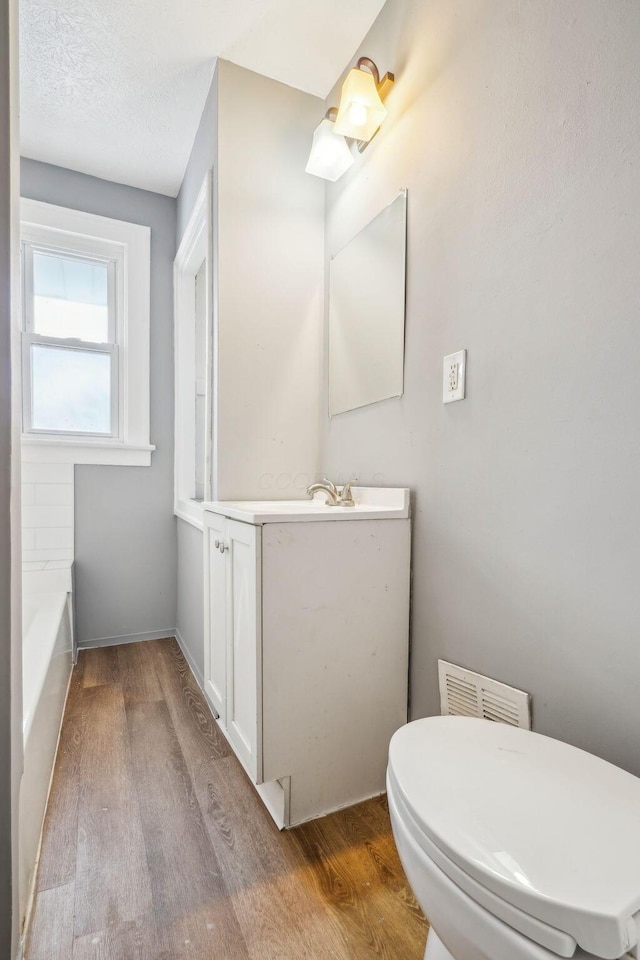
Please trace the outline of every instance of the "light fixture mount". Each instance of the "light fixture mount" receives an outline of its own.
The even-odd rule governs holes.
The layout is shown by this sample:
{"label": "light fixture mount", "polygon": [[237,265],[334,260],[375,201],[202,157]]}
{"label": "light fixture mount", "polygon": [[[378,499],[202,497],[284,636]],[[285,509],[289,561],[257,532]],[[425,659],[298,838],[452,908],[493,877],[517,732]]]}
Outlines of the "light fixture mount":
{"label": "light fixture mount", "polygon": [[369,57],[363,56],[357,61],[356,69],[361,69],[366,68],[372,73],[378,92],[383,100],[391,87],[395,81],[395,75],[391,72],[386,72],[382,79],[380,79],[379,69],[373,60]]}

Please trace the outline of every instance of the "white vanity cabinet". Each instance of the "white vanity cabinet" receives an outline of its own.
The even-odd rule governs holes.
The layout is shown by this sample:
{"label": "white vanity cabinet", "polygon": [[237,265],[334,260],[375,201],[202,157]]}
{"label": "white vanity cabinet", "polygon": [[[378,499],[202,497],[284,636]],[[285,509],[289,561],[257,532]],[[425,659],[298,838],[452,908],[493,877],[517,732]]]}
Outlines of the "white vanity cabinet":
{"label": "white vanity cabinet", "polygon": [[205,637],[205,691],[234,750],[254,783],[261,781],[261,716],[259,708],[261,696],[261,527],[236,521],[208,512],[205,523]]}
{"label": "white vanity cabinet", "polygon": [[393,732],[407,720],[410,541],[408,490],[395,491],[396,505],[359,502],[376,495],[355,488],[356,508],[326,508],[321,502],[263,503],[209,503],[205,511],[205,693],[229,742],[279,826],[291,826],[384,791],[388,745]]}

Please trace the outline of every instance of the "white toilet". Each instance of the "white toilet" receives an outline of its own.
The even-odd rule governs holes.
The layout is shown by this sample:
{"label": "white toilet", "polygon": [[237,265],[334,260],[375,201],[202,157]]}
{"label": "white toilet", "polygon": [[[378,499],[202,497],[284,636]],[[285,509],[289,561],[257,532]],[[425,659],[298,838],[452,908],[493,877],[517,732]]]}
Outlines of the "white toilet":
{"label": "white toilet", "polygon": [[603,760],[561,742],[524,730],[484,720],[455,717],[436,717],[412,722],[395,733],[390,745],[387,783],[390,814],[397,848],[411,886],[431,925],[424,960],[541,960],[640,957],[640,780]]}

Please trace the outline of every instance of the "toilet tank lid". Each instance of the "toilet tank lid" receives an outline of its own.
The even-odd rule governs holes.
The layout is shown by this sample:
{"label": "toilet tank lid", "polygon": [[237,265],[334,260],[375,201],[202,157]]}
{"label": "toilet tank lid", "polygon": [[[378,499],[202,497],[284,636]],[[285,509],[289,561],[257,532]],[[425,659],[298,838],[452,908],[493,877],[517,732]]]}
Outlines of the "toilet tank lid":
{"label": "toilet tank lid", "polygon": [[548,737],[503,724],[473,718],[435,717],[408,723],[392,737],[389,754],[389,776],[418,826],[458,867],[495,894],[534,917],[572,935],[582,948],[601,958],[617,958],[636,943],[639,935],[635,915],[640,913],[640,779],[584,751]]}

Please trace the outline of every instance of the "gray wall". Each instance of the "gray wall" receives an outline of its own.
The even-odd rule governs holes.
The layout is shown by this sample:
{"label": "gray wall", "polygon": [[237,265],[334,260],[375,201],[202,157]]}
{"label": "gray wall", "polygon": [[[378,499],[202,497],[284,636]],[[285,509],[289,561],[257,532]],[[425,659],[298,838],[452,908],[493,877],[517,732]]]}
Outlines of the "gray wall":
{"label": "gray wall", "polygon": [[[178,199],[178,241],[182,236],[206,173],[214,168],[214,273],[213,284],[215,393],[212,486],[218,500],[302,496],[318,469],[318,427],[321,407],[322,265],[324,233],[324,192],[322,182],[304,173],[310,141],[323,109],[319,99],[220,59],[218,63]],[[179,630],[186,650],[197,664],[203,662],[201,612],[191,611],[188,621],[185,614],[195,597],[189,590],[192,580],[202,577],[202,539],[181,529],[178,589]]]}
{"label": "gray wall", "polygon": [[216,64],[210,89],[204,106],[202,115],[177,199],[177,218],[176,249],[181,241],[205,177],[217,161],[218,115],[218,64]]}
{"label": "gray wall", "polygon": [[22,159],[22,196],[151,227],[151,442],[157,446],[150,467],[77,466],[75,473],[75,526],[76,592],[78,638],[80,642],[172,630],[176,623],[176,536],[173,512],[173,297],[172,265],[175,254],[176,202],[170,198],[30,160]]}
{"label": "gray wall", "polygon": [[[389,0],[360,50],[398,77],[384,128],[352,170],[327,192],[327,253],[333,253],[404,186],[409,187],[406,396],[325,421],[323,467],[333,476],[380,474],[386,484],[407,484],[415,491],[412,696],[413,716],[438,713],[436,662],[442,656],[533,692],[535,728],[591,750],[640,774],[639,726],[640,542],[639,317],[640,181],[639,70],[640,5],[634,0]],[[442,356],[468,348],[468,399],[442,406]],[[337,103],[338,86],[326,104]]]}
{"label": "gray wall", "polygon": [[324,181],[305,173],[311,139],[323,111],[322,100],[221,59],[218,63],[218,122],[216,256],[214,284],[214,349],[217,353],[215,385],[213,490],[220,500],[305,498],[307,485],[317,476],[321,409],[322,301],[324,234]]}

